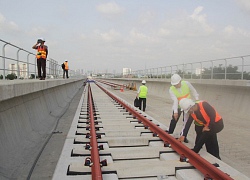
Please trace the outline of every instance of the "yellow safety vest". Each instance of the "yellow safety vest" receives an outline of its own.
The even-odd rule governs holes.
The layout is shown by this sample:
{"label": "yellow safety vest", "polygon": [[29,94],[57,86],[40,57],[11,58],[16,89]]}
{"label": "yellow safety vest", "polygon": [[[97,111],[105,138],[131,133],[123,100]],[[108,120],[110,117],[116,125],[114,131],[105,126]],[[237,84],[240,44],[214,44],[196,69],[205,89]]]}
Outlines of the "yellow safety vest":
{"label": "yellow safety vest", "polygon": [[184,98],[189,98],[189,99],[191,98],[190,91],[190,90],[186,82],[185,81],[181,81],[181,88],[180,86],[181,90],[181,93],[179,92],[175,86],[171,86],[170,88],[171,90],[177,98],[178,100],[179,101]]}
{"label": "yellow safety vest", "polygon": [[147,96],[148,89],[145,85],[141,85],[143,86],[140,86],[140,90],[139,97],[142,98],[146,98]]}
{"label": "yellow safety vest", "polygon": [[[189,99],[191,98],[190,91],[190,90],[186,82],[185,81],[181,81],[181,88],[180,86],[181,90],[181,93],[178,91],[176,87],[172,85],[170,88],[170,89],[174,94],[177,98],[178,99],[178,103],[179,105],[179,101],[184,98],[189,98]],[[181,107],[179,106],[178,106],[179,108]]]}

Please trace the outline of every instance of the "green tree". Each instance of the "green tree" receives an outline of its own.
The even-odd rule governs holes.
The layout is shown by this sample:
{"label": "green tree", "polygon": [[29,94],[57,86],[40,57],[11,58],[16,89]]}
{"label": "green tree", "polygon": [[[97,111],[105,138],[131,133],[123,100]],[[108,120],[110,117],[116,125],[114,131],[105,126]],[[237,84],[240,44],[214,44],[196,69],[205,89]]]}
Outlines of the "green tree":
{"label": "green tree", "polygon": [[8,74],[6,77],[6,79],[7,79],[11,80],[16,79],[16,74],[14,73],[10,73],[12,74]]}
{"label": "green tree", "polygon": [[30,77],[30,79],[35,79],[35,74],[31,74]]}
{"label": "green tree", "polygon": [[212,70],[212,67],[208,68],[204,68],[202,74],[202,79],[211,79],[211,74],[213,69],[213,79],[225,79],[225,71],[226,73],[226,79],[241,79],[241,74],[238,70],[238,67],[236,66],[228,65],[226,68],[221,65],[217,66],[219,67],[215,66],[214,66]]}

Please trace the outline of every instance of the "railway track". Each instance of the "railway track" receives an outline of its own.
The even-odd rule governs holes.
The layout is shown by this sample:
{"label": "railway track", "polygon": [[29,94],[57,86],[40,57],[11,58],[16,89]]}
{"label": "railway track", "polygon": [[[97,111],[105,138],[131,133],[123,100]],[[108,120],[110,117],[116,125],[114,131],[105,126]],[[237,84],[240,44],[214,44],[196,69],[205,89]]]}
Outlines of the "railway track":
{"label": "railway track", "polygon": [[157,121],[116,96],[109,91],[106,86],[99,82],[89,82],[86,87],[85,92],[82,97],[66,141],[54,175],[53,179],[84,179],[100,180],[135,179],[155,180],[166,179],[170,180],[183,179],[227,180],[234,179],[234,178],[221,170],[228,168],[221,166],[216,158],[209,156],[205,159],[192,151],[173,137],[166,133],[166,127]]}

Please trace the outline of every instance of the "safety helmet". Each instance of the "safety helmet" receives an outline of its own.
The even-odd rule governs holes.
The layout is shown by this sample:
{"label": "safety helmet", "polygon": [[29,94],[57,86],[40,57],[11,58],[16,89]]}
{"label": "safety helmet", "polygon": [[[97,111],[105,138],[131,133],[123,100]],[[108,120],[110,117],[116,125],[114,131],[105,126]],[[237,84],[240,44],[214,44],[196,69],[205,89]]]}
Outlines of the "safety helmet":
{"label": "safety helmet", "polygon": [[38,40],[43,40],[41,41],[45,42],[45,38],[41,37],[42,38],[38,38]]}
{"label": "safety helmet", "polygon": [[142,80],[142,84],[146,84],[146,81],[144,80]]}
{"label": "safety helmet", "polygon": [[171,78],[171,83],[172,85],[176,85],[181,81],[181,77],[177,74],[173,74]]}
{"label": "safety helmet", "polygon": [[195,103],[192,99],[186,98],[184,98],[180,100],[179,104],[181,108],[182,109],[183,109],[186,114],[190,109],[191,107],[195,105]]}

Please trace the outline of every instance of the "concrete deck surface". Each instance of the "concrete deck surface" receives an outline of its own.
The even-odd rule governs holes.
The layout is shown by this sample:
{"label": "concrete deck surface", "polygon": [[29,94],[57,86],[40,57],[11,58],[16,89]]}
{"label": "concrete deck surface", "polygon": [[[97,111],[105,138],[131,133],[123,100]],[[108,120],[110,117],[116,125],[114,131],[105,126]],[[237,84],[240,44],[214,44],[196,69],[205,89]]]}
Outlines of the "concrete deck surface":
{"label": "concrete deck surface", "polygon": [[[218,135],[222,160],[231,166],[249,177],[250,177],[250,155],[249,151],[250,147],[250,143],[246,143],[248,138],[250,135],[250,126],[249,119],[250,113],[249,109],[250,93],[248,85],[249,83],[245,81],[245,84],[229,83],[229,87],[227,83],[216,83],[217,87],[212,85],[204,84],[193,84],[196,88],[202,99],[206,100],[216,107],[223,118],[225,123],[225,129]],[[32,174],[31,179],[43,179],[48,180],[52,178],[59,157],[67,135],[79,103],[84,88],[81,88],[70,103],[67,111],[62,115],[57,127],[56,132],[51,138],[37,163],[37,165]],[[157,81],[155,82],[147,83],[150,92],[148,96],[146,113],[166,126],[169,126],[172,110],[171,111],[172,102],[169,98],[168,92],[169,84]],[[28,94],[22,89],[25,89],[25,85],[17,86],[10,83],[11,88],[6,88],[6,84],[0,87],[1,96],[1,105],[9,99],[11,99],[17,95],[20,96],[24,96]],[[111,91],[132,104],[134,100],[136,93],[135,91],[127,90],[123,92],[109,88]],[[194,128],[192,125],[188,137],[191,142],[185,145],[192,147],[195,135]],[[58,84],[52,85],[45,81],[43,85],[39,84],[38,92],[40,88],[45,90],[50,87],[55,89]],[[28,173],[24,165],[23,173],[12,179],[26,179]],[[181,120],[179,121],[175,131],[174,136],[178,137],[182,126]],[[37,90],[31,87],[29,92],[35,97],[32,92]],[[7,93],[9,91],[14,88],[21,90]],[[140,84],[140,79],[137,83],[137,88]],[[129,81],[123,81],[125,85]],[[2,112],[6,110],[6,108],[2,108]],[[7,94],[7,100],[5,97],[6,92]],[[120,83],[121,81],[113,81]],[[67,101],[71,101],[69,97]]]}
{"label": "concrete deck surface", "polygon": [[[250,123],[249,119],[250,115],[249,107],[250,97],[250,87],[248,86],[249,82],[239,83],[232,83],[234,82],[227,83],[215,81],[213,84],[210,80],[208,84],[200,84],[195,81],[192,83],[200,95],[200,100],[206,100],[213,105],[223,118],[225,127],[218,135],[218,139],[220,148],[220,154],[223,161],[249,177],[250,177],[250,143],[246,142],[250,134]],[[147,85],[149,89],[146,112],[148,114],[163,124],[169,126],[172,113],[172,101],[169,95],[168,90],[170,86],[170,82],[163,82],[147,80]],[[132,104],[136,95],[136,91],[126,90],[123,92],[114,89],[107,86],[113,93]],[[189,131],[188,138],[191,142],[187,144],[193,145],[195,137],[194,125],[192,125]],[[178,137],[182,127],[181,117],[173,134]],[[123,84],[127,84],[132,81],[117,80],[114,83]],[[137,83],[137,87],[141,86],[140,80],[132,82]],[[224,84],[230,84],[228,85],[222,85]]]}

